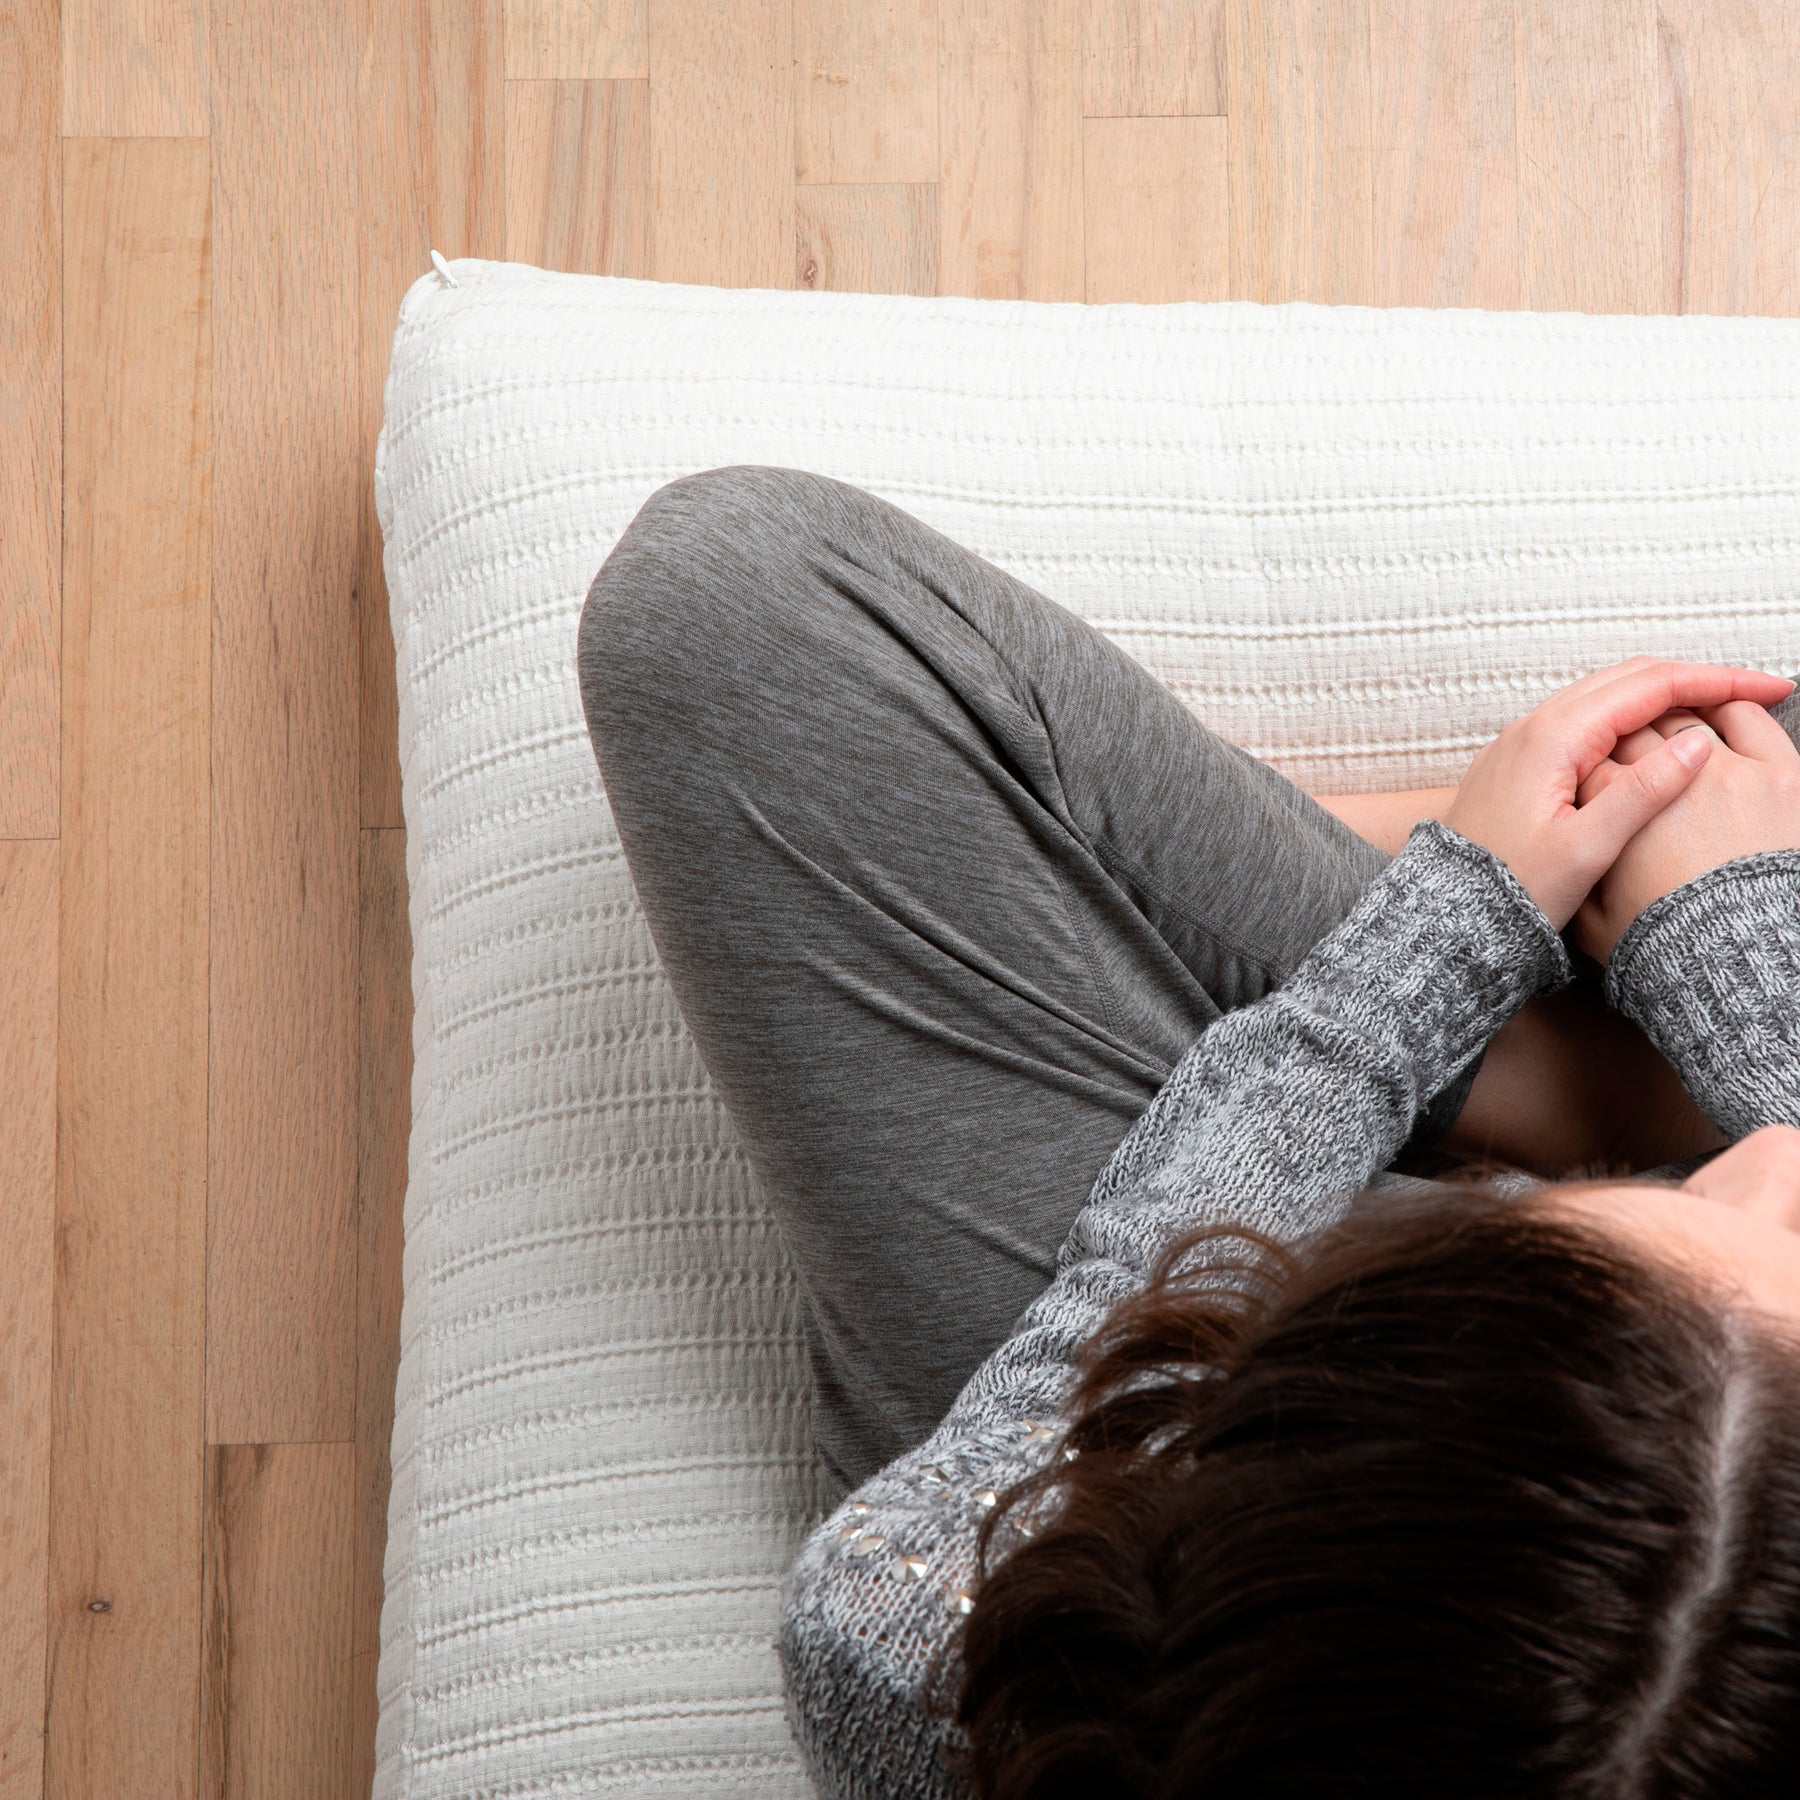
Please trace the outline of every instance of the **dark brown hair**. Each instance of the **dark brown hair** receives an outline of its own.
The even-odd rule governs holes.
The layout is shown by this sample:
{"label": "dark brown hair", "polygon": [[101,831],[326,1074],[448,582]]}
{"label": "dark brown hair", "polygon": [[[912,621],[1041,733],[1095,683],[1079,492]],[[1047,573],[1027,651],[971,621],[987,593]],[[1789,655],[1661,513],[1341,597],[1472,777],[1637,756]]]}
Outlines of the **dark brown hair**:
{"label": "dark brown hair", "polygon": [[1474,1185],[1451,1197],[1383,1195],[1295,1257],[1250,1234],[1202,1232],[1169,1247],[1147,1288],[1122,1305],[1083,1351],[1064,1456],[1006,1493],[983,1527],[975,1608],[964,1626],[956,1715],[972,1746],[968,1773],[988,1800],[1153,1796],[1665,1799],[1787,1793],[1800,1763],[1800,1352],[1696,1287],[1536,1198]]}

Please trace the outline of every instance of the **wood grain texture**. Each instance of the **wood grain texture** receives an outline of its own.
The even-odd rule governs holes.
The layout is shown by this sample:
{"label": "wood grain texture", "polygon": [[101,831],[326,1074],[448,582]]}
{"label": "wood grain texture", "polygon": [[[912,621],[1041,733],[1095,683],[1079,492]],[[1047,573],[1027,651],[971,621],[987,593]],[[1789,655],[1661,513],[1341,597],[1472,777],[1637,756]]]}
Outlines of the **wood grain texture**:
{"label": "wood grain texture", "polygon": [[646,0],[505,0],[505,73],[508,79],[589,80],[647,78],[648,72],[645,13]]}
{"label": "wood grain texture", "polygon": [[1085,286],[1081,167],[1081,18],[1073,0],[941,0],[939,98],[941,157],[940,291],[977,297],[1081,300]]}
{"label": "wood grain texture", "polygon": [[896,0],[872,7],[863,0],[794,0],[795,180],[804,183],[915,184],[935,181],[938,173],[937,0]]}
{"label": "wood grain texture", "polygon": [[506,83],[506,258],[573,272],[648,278],[650,271],[650,177],[648,84],[643,81],[530,81]]}
{"label": "wood grain texture", "polygon": [[351,1658],[351,1705],[350,1726],[351,1740],[345,1792],[353,1800],[367,1800],[372,1791],[376,1766],[375,1743],[379,1722],[377,1689],[379,1657],[377,1651],[354,1653]]}
{"label": "wood grain texture", "polygon": [[350,1440],[354,1408],[357,747],[356,476],[360,436],[354,232],[356,35],[344,15],[265,0],[214,17],[212,39],[217,481],[213,605],[211,1048],[208,1269],[208,1442]]}
{"label": "wood grain texture", "polygon": [[500,0],[439,0],[396,6],[389,0],[365,0],[356,102],[359,190],[356,221],[361,397],[356,579],[359,637],[359,818],[366,825],[399,825],[401,817],[395,660],[371,477],[390,350],[401,299],[410,284],[429,269],[432,247],[449,257],[505,255]]}
{"label": "wood grain texture", "polygon": [[1655,0],[1615,0],[1608,6],[1569,6],[1565,0],[1517,0],[1514,65],[1522,275],[1519,304],[1535,310],[1575,310],[1593,313],[1647,313],[1679,310],[1679,268],[1666,257],[1657,132],[1659,81]]}
{"label": "wood grain texture", "polygon": [[1227,22],[1232,298],[1274,304],[1303,299],[1327,305],[1373,303],[1372,169],[1369,64],[1368,0],[1228,0]]}
{"label": "wood grain texture", "polygon": [[54,837],[58,820],[61,431],[59,46],[55,0],[0,0],[0,838]]}
{"label": "wood grain texture", "polygon": [[1691,0],[1688,5],[1659,7],[1661,188],[1664,198],[1665,255],[1679,280],[1678,309],[1691,313],[1793,315],[1800,311],[1800,24],[1791,0]]}
{"label": "wood grain texture", "polygon": [[391,1438],[402,1296],[403,1206],[406,1186],[412,1056],[411,948],[403,830],[366,830],[361,833],[359,883],[360,1028],[357,1331],[356,1488],[359,1522],[352,1633],[353,1653],[378,1652]]}
{"label": "wood grain texture", "polygon": [[1370,13],[1371,101],[1375,121],[1372,199],[1375,304],[1389,306],[1517,308],[1521,289],[1517,159],[1514,134],[1514,0],[1475,0],[1452,10],[1433,0],[1385,0]]}
{"label": "wood grain texture", "polygon": [[708,0],[647,0],[653,209],[652,275],[655,279],[730,286],[791,287],[794,267],[792,36],[789,0],[736,0],[727,8]]}
{"label": "wood grain texture", "polygon": [[208,130],[205,60],[206,0],[61,0],[62,133],[66,136],[201,136]]}
{"label": "wood grain texture", "polygon": [[60,884],[60,995],[47,1791],[55,1800],[118,1794],[192,1795],[195,1783],[205,1302],[208,882],[208,612],[211,379],[207,144],[191,139],[72,140],[65,148],[65,633]]}
{"label": "wood grain texture", "polygon": [[805,186],[796,189],[797,259],[795,285],[803,289],[926,295],[937,293],[939,257],[939,194],[935,183]]}
{"label": "wood grain texture", "polygon": [[1086,301],[1219,301],[1228,297],[1229,251],[1226,121],[1221,117],[1163,118],[1106,118],[1086,119],[1083,132]]}
{"label": "wood grain texture", "polygon": [[354,1559],[354,1450],[350,1444],[219,1445],[208,1450],[206,1473],[206,1576],[201,1783],[202,1800],[349,1800],[353,1762],[350,1640]]}
{"label": "wood grain texture", "polygon": [[[1800,313],[1800,39],[1784,0],[737,0],[370,0],[282,10],[265,0],[0,0],[0,841],[0,871],[0,1419],[0,1800],[193,1796],[201,1783],[201,1644],[206,1643],[209,1792],[368,1793],[411,1045],[393,659],[369,475],[396,308],[431,249],[707,282],[1148,300],[1206,278],[1193,164],[1210,115],[1225,112],[1229,296],[1406,305]],[[207,1059],[214,1088],[216,1435],[331,1435],[334,1446],[222,1452],[205,1487]],[[212,404],[208,192],[219,210],[221,588],[209,631]],[[55,1141],[54,1276],[43,1266],[44,1153]],[[219,1557],[202,1628],[204,1493]],[[53,1020],[58,1141],[41,1125]],[[208,886],[217,871],[220,941],[208,959]]]}
{"label": "wood grain texture", "polygon": [[6,1094],[6,1118],[0,1133],[0,1243],[5,1245],[5,1276],[0,1289],[0,1597],[0,1800],[38,1800],[42,1793],[49,1491],[55,1157],[59,849],[54,842],[0,843],[0,1090]]}
{"label": "wood grain texture", "polygon": [[1087,115],[1132,117],[1223,114],[1226,110],[1225,0],[1087,0],[1082,111]]}

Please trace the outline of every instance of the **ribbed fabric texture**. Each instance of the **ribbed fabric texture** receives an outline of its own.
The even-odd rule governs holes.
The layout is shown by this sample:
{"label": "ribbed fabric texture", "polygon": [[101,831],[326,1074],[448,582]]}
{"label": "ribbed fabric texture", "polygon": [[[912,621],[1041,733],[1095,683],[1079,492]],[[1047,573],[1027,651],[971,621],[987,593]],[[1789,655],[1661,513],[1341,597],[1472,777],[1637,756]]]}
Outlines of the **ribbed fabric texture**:
{"label": "ribbed fabric texture", "polygon": [[397,661],[414,966],[415,1050],[402,1331],[380,1675],[377,1800],[477,1795],[804,1796],[809,1784],[787,1726],[775,1644],[782,1577],[836,1494],[812,1447],[799,1304],[783,1246],[656,962],[597,777],[574,676],[575,629],[588,584],[639,505],[666,480],[732,462],[812,468],[878,492],[1084,615],[1141,659],[1222,734],[1321,792],[1447,782],[1506,721],[1582,672],[1645,649],[1800,670],[1800,629],[1779,572],[1800,550],[1800,321],[1213,304],[1099,306],[689,287],[460,260],[414,284],[397,320],[375,476]]}
{"label": "ribbed fabric texture", "polygon": [[1621,936],[1608,963],[1604,992],[1610,1004],[1638,1024],[1682,1074],[1688,1093],[1729,1138],[1738,1139],[1772,1122],[1800,1126],[1800,849],[1749,856],[1713,869],[1648,906]]}

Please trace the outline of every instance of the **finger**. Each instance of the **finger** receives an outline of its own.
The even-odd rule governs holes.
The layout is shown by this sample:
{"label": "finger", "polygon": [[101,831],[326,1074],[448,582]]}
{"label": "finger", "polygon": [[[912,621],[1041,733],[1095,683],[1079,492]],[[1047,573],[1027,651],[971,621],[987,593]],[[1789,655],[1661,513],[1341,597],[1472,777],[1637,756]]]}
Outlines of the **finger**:
{"label": "finger", "polygon": [[1787,679],[1735,666],[1660,660],[1622,674],[1581,697],[1590,700],[1604,698],[1608,706],[1629,704],[1639,713],[1635,724],[1645,724],[1669,712],[1692,712],[1738,699],[1751,699],[1760,704],[1774,705],[1791,690]]}
{"label": "finger", "polygon": [[[1539,705],[1585,693],[1605,684],[1621,675],[1652,664],[1660,660],[1646,654],[1639,654],[1620,662],[1592,672],[1552,692]],[[1533,708],[1528,708],[1520,717],[1527,716]]]}
{"label": "finger", "polygon": [[1706,710],[1703,721],[1736,753],[1762,760],[1790,760],[1800,756],[1788,734],[1764,706],[1737,699]]}
{"label": "finger", "polygon": [[1791,686],[1787,679],[1723,665],[1665,662],[1639,668],[1578,696],[1557,695],[1538,709],[1545,721],[1576,754],[1583,773],[1622,737],[1677,707],[1696,708],[1721,704],[1732,699],[1773,700],[1784,696]]}
{"label": "finger", "polygon": [[[1638,654],[1617,663],[1595,671],[1557,690],[1539,705],[1563,701],[1589,693],[1621,677],[1648,668],[1673,666],[1665,659],[1643,654]],[[1769,681],[1782,682],[1785,678],[1767,677]],[[1739,671],[1748,674],[1759,674],[1755,671]]]}
{"label": "finger", "polygon": [[1577,815],[1583,824],[1582,856],[1601,873],[1609,867],[1632,836],[1687,789],[1716,748],[1717,741],[1705,727],[1676,733],[1659,751],[1627,766]]}
{"label": "finger", "polygon": [[1620,765],[1628,764],[1661,748],[1664,741],[1664,735],[1653,724],[1641,728],[1621,738],[1609,754],[1609,760]]}
{"label": "finger", "polygon": [[[1601,792],[1623,773],[1624,763],[1618,759],[1615,752],[1615,757],[1602,759],[1579,784],[1576,795],[1576,803],[1578,807],[1586,806]],[[1655,747],[1661,749],[1663,740],[1658,737]]]}
{"label": "finger", "polygon": [[1716,664],[1680,659],[1638,655],[1584,676],[1556,691],[1552,698],[1583,694],[1621,679],[1637,676],[1647,670],[1674,673],[1701,671],[1746,678],[1752,683],[1771,691],[1778,690],[1777,699],[1794,690],[1792,679],[1738,665]]}
{"label": "finger", "polygon": [[[1623,773],[1630,764],[1663,749],[1669,736],[1675,735],[1673,726],[1666,737],[1659,729],[1660,720],[1655,725],[1643,728],[1620,742],[1609,757],[1602,758],[1578,785],[1575,802],[1578,807],[1586,805]],[[1704,724],[1702,720],[1694,719],[1693,724]]]}

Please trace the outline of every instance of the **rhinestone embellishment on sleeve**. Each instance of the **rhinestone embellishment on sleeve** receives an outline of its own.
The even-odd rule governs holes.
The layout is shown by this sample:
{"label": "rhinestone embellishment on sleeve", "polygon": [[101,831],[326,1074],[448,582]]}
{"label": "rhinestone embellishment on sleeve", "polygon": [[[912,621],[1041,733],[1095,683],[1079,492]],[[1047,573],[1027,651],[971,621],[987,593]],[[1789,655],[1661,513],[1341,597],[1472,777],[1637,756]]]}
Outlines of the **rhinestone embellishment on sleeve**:
{"label": "rhinestone embellishment on sleeve", "polygon": [[[891,1576],[904,1584],[929,1582],[931,1561],[922,1554],[902,1550],[861,1521],[841,1526],[835,1540],[844,1554],[865,1559],[885,1548],[892,1552],[884,1565]],[[966,1616],[974,1610],[975,1598],[967,1588],[938,1587],[944,1609],[954,1616]],[[957,1473],[954,1467],[941,1461],[920,1465],[918,1478],[927,1488],[946,1488]],[[1018,1435],[1026,1441],[1048,1441],[1060,1435],[1052,1424],[1028,1418],[1017,1424]],[[1000,1493],[990,1486],[972,1491],[973,1503],[985,1512],[997,1507]],[[874,1510],[868,1501],[850,1501],[845,1510],[860,1521]],[[1028,1519],[1020,1524],[1021,1535],[1028,1539],[1036,1535],[1036,1528]],[[1077,1453],[1065,1447],[1063,1457],[1072,1461]]]}

